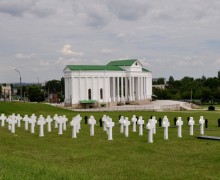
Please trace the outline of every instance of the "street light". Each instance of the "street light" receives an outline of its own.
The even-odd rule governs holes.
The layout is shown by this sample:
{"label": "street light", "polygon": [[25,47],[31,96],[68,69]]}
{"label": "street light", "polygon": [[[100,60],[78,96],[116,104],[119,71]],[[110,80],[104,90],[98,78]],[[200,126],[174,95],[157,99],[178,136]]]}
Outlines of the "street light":
{"label": "street light", "polygon": [[17,72],[18,72],[18,73],[20,77],[20,91],[21,101],[22,99],[22,92],[21,79],[21,74],[19,70],[15,68],[11,68],[14,70]]}

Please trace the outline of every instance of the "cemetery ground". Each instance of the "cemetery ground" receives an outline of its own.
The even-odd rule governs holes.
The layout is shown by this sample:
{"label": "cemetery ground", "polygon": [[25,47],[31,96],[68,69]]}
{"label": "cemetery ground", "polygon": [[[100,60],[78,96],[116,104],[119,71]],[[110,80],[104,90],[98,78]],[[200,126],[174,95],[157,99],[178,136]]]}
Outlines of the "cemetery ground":
{"label": "cemetery ground", "polygon": [[[9,115],[13,113],[19,113],[22,117],[26,114],[30,115],[34,112],[38,117],[41,114],[46,117],[48,115],[54,116],[54,114],[63,115],[65,114],[68,118],[68,124],[67,129],[63,135],[58,135],[58,129],[54,129],[54,123],[52,123],[52,132],[47,132],[46,125],[44,128],[45,137],[39,137],[39,126],[35,127],[35,134],[31,134],[30,131],[25,131],[23,120],[20,128],[16,127],[16,133],[13,134],[8,131],[7,126],[0,127],[0,179],[220,179],[220,141],[208,140],[201,140],[196,138],[199,133],[199,124],[195,126],[194,136],[189,136],[189,128],[187,124],[187,117],[193,116],[196,124],[197,124],[201,115],[208,120],[208,128],[205,128],[205,135],[216,136],[220,136],[220,129],[217,122],[220,117],[220,111],[190,111],[156,112],[137,111],[129,112],[80,112],[82,118],[81,125],[81,129],[76,139],[71,138],[72,129],[69,124],[72,118],[79,113],[39,103],[0,103],[0,114],[4,114]],[[145,121],[144,132],[144,136],[139,136],[138,132],[132,132],[132,126],[129,127],[129,137],[127,138],[119,132],[118,116],[122,115],[131,119],[132,115],[142,116]],[[166,114],[171,124],[169,131],[169,140],[163,140],[163,128],[157,126],[157,132],[153,138],[155,143],[148,143],[148,132],[146,129],[146,123],[151,115],[155,115],[157,120]],[[104,114],[109,115],[116,124],[113,128],[113,141],[108,141],[106,133],[99,125],[99,120]],[[93,115],[97,122],[95,129],[95,136],[91,137],[89,131],[89,125],[84,124],[84,115],[88,116]],[[177,138],[177,128],[173,126],[173,118],[180,116],[184,122],[183,127],[183,138]]]}

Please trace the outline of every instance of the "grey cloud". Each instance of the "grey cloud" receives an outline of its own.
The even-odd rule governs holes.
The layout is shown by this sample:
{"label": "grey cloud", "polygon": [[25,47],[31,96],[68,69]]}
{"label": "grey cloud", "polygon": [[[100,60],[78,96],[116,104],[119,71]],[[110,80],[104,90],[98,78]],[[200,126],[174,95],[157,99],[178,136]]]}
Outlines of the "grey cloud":
{"label": "grey cloud", "polygon": [[34,1],[30,0],[16,0],[18,1],[10,0],[2,0],[0,3],[0,12],[12,15],[13,16],[21,16],[26,12],[34,5]]}
{"label": "grey cloud", "polygon": [[110,11],[120,19],[126,20],[130,20],[132,21],[137,20],[142,17],[148,12],[148,8],[149,6],[147,2],[146,1],[138,0],[135,1],[131,0],[125,0],[127,1],[121,0],[112,0],[108,2],[108,7]]}

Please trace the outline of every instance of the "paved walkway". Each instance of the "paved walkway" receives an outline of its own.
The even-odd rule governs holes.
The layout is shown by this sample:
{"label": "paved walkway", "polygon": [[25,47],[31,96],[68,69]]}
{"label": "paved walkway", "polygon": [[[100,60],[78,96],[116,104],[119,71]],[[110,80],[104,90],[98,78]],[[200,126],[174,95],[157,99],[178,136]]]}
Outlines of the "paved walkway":
{"label": "paved walkway", "polygon": [[[71,110],[78,111],[135,111],[147,110],[158,111],[167,111],[184,109],[187,110],[193,110],[190,103],[183,102],[179,101],[169,100],[156,100],[158,101],[153,101],[147,104],[143,105],[125,105],[121,106],[105,107],[100,108],[82,109],[73,109]],[[51,105],[58,106],[64,106],[61,104],[53,104]],[[69,107],[68,109],[70,109]]]}

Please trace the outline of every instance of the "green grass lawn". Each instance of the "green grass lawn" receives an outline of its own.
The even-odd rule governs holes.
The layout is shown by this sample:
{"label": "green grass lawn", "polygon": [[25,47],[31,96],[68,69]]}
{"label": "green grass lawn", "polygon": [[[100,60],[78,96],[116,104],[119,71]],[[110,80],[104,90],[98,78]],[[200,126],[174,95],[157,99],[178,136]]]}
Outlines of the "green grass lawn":
{"label": "green grass lawn", "polygon": [[[7,130],[7,126],[0,128],[0,179],[116,179],[200,179],[220,179],[220,141],[200,140],[195,137],[199,134],[199,125],[195,126],[194,136],[189,136],[189,128],[186,120],[188,116],[193,116],[197,124],[201,114],[208,119],[209,125],[205,132],[206,135],[220,136],[220,128],[217,127],[217,121],[220,116],[219,111],[187,111],[165,112],[148,112],[144,111],[130,112],[80,112],[81,117],[93,115],[97,121],[105,114],[111,117],[116,124],[113,130],[113,141],[108,141],[106,133],[100,128],[98,124],[95,127],[95,136],[90,138],[89,131],[89,125],[85,125],[83,119],[81,125],[81,129],[77,139],[71,139],[71,128],[69,125],[70,120],[79,112],[75,112],[37,103],[0,103],[0,114],[4,112],[7,116],[12,113],[19,113],[23,116],[26,114],[30,115],[34,113],[38,116],[42,113],[44,116],[57,114],[61,115],[65,114],[69,119],[67,130],[63,135],[58,135],[58,129],[55,129],[53,122],[52,132],[48,133],[45,125],[45,137],[39,139],[39,127],[36,126],[36,133],[32,134],[28,131],[24,131],[24,123],[22,122],[21,128],[16,128],[16,134],[12,134]],[[151,115],[155,115],[157,119],[167,114],[172,126],[174,117],[181,116],[184,122],[183,131],[183,138],[177,138],[177,128],[169,128],[169,140],[163,140],[163,129],[157,126],[157,133],[154,137],[154,144],[147,143],[148,137],[146,128],[143,137],[138,136],[138,132],[132,133],[132,127],[129,128],[129,137],[127,138],[119,132],[118,116],[123,115],[129,117],[129,121],[133,114],[139,116],[141,115],[146,122]]]}

